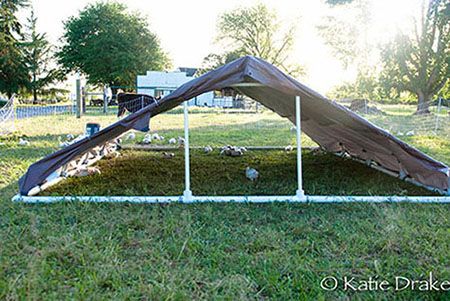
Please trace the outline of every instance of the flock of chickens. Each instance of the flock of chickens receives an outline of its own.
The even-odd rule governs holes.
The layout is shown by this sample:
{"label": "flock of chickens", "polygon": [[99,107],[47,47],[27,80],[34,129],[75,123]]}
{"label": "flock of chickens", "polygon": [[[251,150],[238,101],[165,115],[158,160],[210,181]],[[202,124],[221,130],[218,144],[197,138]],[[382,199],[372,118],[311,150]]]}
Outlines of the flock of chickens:
{"label": "flock of chickens", "polygon": [[[219,154],[224,156],[237,157],[242,156],[248,151],[247,148],[238,146],[226,145],[221,148]],[[165,137],[160,135],[156,133],[150,134],[150,133],[145,135],[141,142],[138,143],[147,145],[150,144],[154,141],[161,142],[165,140]],[[254,168],[250,167],[246,167],[245,174],[247,179],[251,181],[256,181],[259,177],[259,172]],[[185,141],[184,137],[178,137],[176,138],[170,138],[167,142],[171,145],[177,145],[180,147],[184,147]],[[136,136],[134,132],[130,132],[126,137],[126,140],[130,140],[132,141],[136,140]],[[174,157],[176,154],[168,152],[163,152],[163,158],[169,159]],[[203,148],[204,153],[207,154],[211,153],[215,150],[209,145]],[[292,145],[287,145],[284,150],[287,152],[291,152],[294,149]]]}
{"label": "flock of chickens", "polygon": [[[220,155],[235,157],[243,156],[248,151],[245,147],[241,147],[229,145],[225,145],[220,150]],[[85,138],[85,133],[76,137],[71,134],[67,134],[64,141],[60,136],[59,141],[59,147],[64,148]],[[150,144],[154,141],[162,142],[166,138],[156,133],[151,134],[147,133],[140,143],[143,144]],[[259,178],[259,172],[254,168],[250,167],[246,167],[245,174],[247,179],[253,182]],[[86,176],[96,174],[101,174],[97,167],[86,167],[86,169],[75,176]],[[167,142],[171,145],[177,145],[184,148],[185,140],[182,136],[176,138],[170,138]],[[18,144],[21,146],[26,146],[30,145],[30,142],[24,138],[20,138]],[[163,158],[168,159],[173,158],[176,154],[169,152],[163,152],[162,154]],[[215,150],[209,145],[203,148],[204,153],[207,154],[211,153]],[[136,140],[136,135],[133,131],[126,136],[126,140]],[[289,152],[293,150],[293,146],[289,145],[285,147],[285,151]]]}

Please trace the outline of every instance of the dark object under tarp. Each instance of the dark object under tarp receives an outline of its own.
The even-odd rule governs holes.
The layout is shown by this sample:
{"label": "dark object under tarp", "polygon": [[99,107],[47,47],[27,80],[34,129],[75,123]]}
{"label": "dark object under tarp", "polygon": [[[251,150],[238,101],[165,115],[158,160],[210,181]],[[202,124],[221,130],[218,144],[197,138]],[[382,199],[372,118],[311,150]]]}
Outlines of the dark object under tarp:
{"label": "dark object under tarp", "polygon": [[20,194],[26,195],[30,189],[43,183],[49,175],[60,167],[94,147],[111,140],[131,129],[149,131],[149,121],[151,117],[171,109],[186,101],[206,92],[232,87],[240,93],[252,98],[280,115],[295,123],[295,96],[301,96],[301,130],[325,150],[334,153],[345,153],[352,157],[378,166],[397,175],[401,178],[408,178],[427,187],[436,189],[443,193],[449,193],[449,167],[437,161],[400,140],[356,114],[305,86],[267,62],[251,56],[241,58],[190,81],[159,101],[155,102],[111,125],[93,135],[56,152],[31,165],[26,173],[19,181]]}

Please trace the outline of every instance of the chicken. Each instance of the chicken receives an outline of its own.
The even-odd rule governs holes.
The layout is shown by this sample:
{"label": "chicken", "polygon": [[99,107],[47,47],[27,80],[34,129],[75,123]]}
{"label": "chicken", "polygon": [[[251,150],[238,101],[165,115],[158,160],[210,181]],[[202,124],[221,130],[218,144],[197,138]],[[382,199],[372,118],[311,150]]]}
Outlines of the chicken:
{"label": "chicken", "polygon": [[81,177],[93,175],[97,174],[101,174],[101,172],[99,168],[95,167],[79,167],[74,175],[76,177]]}
{"label": "chicken", "polygon": [[173,138],[169,139],[168,143],[169,141],[169,144],[176,144],[177,143],[177,139]]}
{"label": "chicken", "polygon": [[208,145],[209,146],[204,147],[204,152],[207,154],[212,152],[213,150],[213,148],[212,147]]}
{"label": "chicken", "polygon": [[185,143],[185,139],[182,137],[178,137],[178,144],[180,145],[184,145]]}
{"label": "chicken", "polygon": [[152,136],[150,134],[146,134],[143,139],[142,142],[144,144],[151,144],[152,140]]}
{"label": "chicken", "polygon": [[222,147],[220,154],[221,155],[223,155],[235,157],[241,156],[248,150],[244,147],[239,147],[227,145],[227,146]]}
{"label": "chicken", "polygon": [[257,180],[259,176],[259,172],[255,169],[254,168],[246,167],[245,174],[247,179],[252,180],[250,181],[255,181]]}
{"label": "chicken", "polygon": [[284,150],[287,152],[289,152],[293,151],[293,146],[291,145],[287,145],[289,146],[286,146]]}
{"label": "chicken", "polygon": [[19,141],[19,143],[17,143],[21,146],[28,146],[30,144],[28,140],[20,138]]}
{"label": "chicken", "polygon": [[174,153],[164,152],[162,153],[163,157],[163,158],[168,159],[172,158],[176,155]]}
{"label": "chicken", "polygon": [[230,156],[235,157],[242,156],[244,154],[242,150],[239,148],[232,148],[230,151]]}

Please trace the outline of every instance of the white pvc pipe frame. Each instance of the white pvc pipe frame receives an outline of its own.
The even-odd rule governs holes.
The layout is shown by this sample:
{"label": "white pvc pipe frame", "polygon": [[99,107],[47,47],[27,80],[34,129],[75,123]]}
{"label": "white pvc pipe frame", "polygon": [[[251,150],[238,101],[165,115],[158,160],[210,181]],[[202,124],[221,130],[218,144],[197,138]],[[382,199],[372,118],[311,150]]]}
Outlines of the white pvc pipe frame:
{"label": "white pvc pipe frame", "polygon": [[340,203],[361,202],[380,203],[384,202],[391,203],[405,202],[414,203],[450,203],[450,196],[344,196],[312,196],[304,194],[302,179],[301,126],[301,109],[300,96],[296,96],[295,100],[296,110],[296,129],[297,151],[297,181],[298,185],[296,195],[292,196],[193,196],[190,184],[190,163],[188,106],[187,101],[184,102],[184,116],[185,180],[185,189],[182,196],[69,196],[27,196],[17,195],[12,198],[13,202],[34,203],[51,203],[63,201],[75,201],[101,203],[187,203],[198,203],[211,202],[222,203],[226,202],[245,203],[262,203],[281,202],[304,203]]}

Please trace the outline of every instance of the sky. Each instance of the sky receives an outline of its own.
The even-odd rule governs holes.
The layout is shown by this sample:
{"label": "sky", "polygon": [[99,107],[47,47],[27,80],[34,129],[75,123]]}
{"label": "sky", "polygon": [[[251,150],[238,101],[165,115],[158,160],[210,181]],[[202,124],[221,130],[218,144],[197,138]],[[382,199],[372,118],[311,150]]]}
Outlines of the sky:
{"label": "sky", "polygon": [[[147,20],[152,31],[158,35],[162,47],[169,55],[172,60],[174,67],[199,67],[204,57],[210,53],[220,51],[220,46],[215,41],[217,20],[223,12],[242,6],[252,5],[258,2],[263,3],[276,12],[281,20],[288,22],[294,22],[297,26],[296,40],[291,60],[306,67],[307,75],[301,80],[306,84],[319,92],[324,94],[332,87],[347,80],[351,80],[355,74],[350,70],[345,70],[338,60],[334,58],[317,31],[317,25],[321,23],[324,17],[330,13],[330,8],[321,0],[192,0],[188,1],[180,0],[122,0],[131,10],[140,12]],[[397,28],[406,28],[412,21],[412,16],[417,14],[421,6],[421,0],[372,0],[371,10],[373,21],[370,31],[369,39],[379,41],[386,41],[395,33]],[[51,42],[57,44],[63,33],[63,21],[75,15],[88,4],[97,1],[93,0],[74,0],[70,1],[52,0],[32,0],[31,2],[38,20],[38,29],[42,32],[46,32]],[[22,19],[30,13],[26,11],[21,11]]]}

